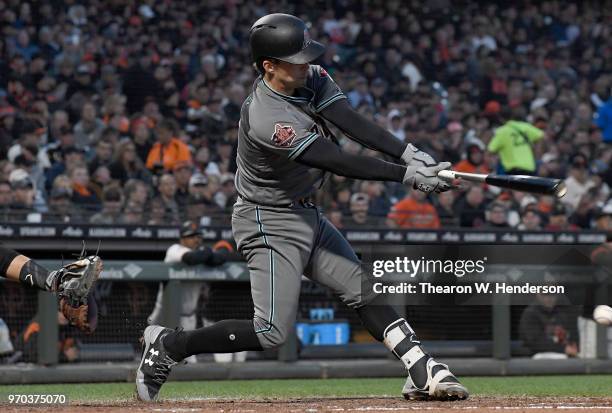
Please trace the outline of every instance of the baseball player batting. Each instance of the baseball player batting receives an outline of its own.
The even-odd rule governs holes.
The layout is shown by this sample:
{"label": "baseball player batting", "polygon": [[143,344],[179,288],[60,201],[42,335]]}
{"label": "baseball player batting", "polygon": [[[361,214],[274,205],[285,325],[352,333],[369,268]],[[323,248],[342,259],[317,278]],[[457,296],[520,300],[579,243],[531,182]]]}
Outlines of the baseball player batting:
{"label": "baseball player batting", "polygon": [[[323,54],[325,46],[309,38],[305,23],[297,17],[285,14],[270,14],[256,21],[250,31],[250,47],[255,66],[261,74],[242,106],[239,127],[236,186],[239,196],[232,213],[232,229],[239,250],[248,261],[254,310],[254,320],[223,320],[210,326],[191,331],[174,330],[158,326],[148,326],[143,333],[143,356],[137,371],[136,383],[139,399],[154,401],[174,365],[193,354],[255,351],[277,347],[285,342],[295,322],[302,274],[332,289],[344,303],[356,311],[367,330],[397,356],[408,371],[408,378],[402,392],[407,399],[459,400],[468,398],[468,391],[444,365],[425,352],[409,324],[388,305],[372,305],[376,295],[371,291],[362,291],[361,284],[364,273],[357,257],[348,242],[309,199],[320,186],[328,172],[356,179],[401,182],[426,193],[447,191],[452,186],[437,177],[438,172],[450,168],[449,162],[438,163],[412,145],[400,142],[386,131],[352,110],[343,93],[322,67],[308,64]],[[350,138],[365,146],[402,160],[402,164],[342,152],[325,125],[330,121]]]}

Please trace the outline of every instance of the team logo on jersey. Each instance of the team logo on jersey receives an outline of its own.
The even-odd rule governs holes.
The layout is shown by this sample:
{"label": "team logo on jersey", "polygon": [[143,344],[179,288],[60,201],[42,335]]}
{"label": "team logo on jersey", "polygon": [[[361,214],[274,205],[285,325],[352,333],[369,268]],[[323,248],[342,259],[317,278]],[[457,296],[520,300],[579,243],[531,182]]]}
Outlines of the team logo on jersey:
{"label": "team logo on jersey", "polygon": [[272,140],[275,145],[282,147],[289,147],[292,143],[296,136],[295,131],[292,126],[288,125],[283,125],[279,123],[275,123],[275,130],[272,136]]}

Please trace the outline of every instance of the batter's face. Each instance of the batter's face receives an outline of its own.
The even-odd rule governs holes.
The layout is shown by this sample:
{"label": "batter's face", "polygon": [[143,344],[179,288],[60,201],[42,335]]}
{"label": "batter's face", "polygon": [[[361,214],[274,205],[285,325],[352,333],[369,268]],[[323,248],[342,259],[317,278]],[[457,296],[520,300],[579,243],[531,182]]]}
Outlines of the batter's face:
{"label": "batter's face", "polygon": [[308,63],[302,64],[293,64],[286,62],[276,60],[274,61],[264,60],[263,65],[266,72],[266,79],[275,89],[279,89],[285,93],[290,92],[297,88],[305,86],[309,65]]}

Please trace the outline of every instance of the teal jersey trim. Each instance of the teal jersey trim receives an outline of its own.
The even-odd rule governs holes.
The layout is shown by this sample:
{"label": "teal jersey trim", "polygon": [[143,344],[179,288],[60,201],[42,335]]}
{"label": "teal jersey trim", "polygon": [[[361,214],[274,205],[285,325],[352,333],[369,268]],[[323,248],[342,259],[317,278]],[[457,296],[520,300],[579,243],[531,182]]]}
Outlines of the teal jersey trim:
{"label": "teal jersey trim", "polygon": [[299,156],[319,135],[316,133],[311,133],[313,134],[307,136],[304,140],[289,153],[288,157],[293,160]]}
{"label": "teal jersey trim", "polygon": [[323,109],[328,106],[332,103],[338,100],[346,97],[343,93],[339,93],[327,99],[322,102],[315,108],[316,112],[320,112]]}
{"label": "teal jersey trim", "polygon": [[273,325],[272,323],[274,315],[274,261],[273,250],[269,244],[266,234],[264,230],[263,225],[261,218],[259,207],[257,205],[256,210],[256,218],[259,228],[260,232],[263,237],[264,243],[269,250],[270,279],[270,314],[267,327],[259,330],[255,331],[256,334],[261,333],[265,333],[271,331]]}

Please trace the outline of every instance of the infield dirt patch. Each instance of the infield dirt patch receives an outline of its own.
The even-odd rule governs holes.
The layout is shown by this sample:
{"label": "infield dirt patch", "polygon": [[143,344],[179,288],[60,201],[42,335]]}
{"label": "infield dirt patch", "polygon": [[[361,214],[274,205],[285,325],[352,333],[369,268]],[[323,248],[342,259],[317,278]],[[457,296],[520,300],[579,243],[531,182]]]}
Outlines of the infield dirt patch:
{"label": "infield dirt patch", "polygon": [[4,405],[1,410],[5,412],[41,411],[60,412],[148,412],[189,413],[210,412],[255,413],[264,412],[279,413],[283,412],[308,413],[331,412],[411,412],[416,411],[439,412],[450,412],[469,411],[498,413],[502,411],[523,412],[554,412],[575,413],[612,411],[612,397],[601,398],[595,397],[479,397],[475,396],[466,401],[456,402],[410,402],[397,398],[340,398],[271,400],[242,400],[212,399],[163,401],[156,403],[143,403],[135,401],[93,404],[74,404],[66,406],[24,406]]}

